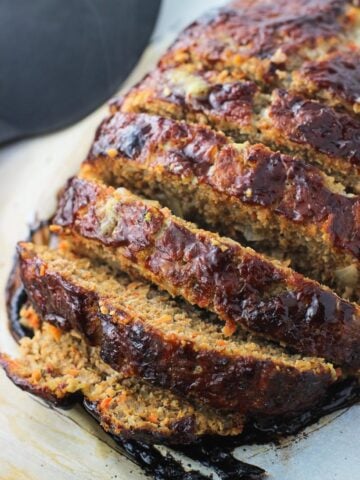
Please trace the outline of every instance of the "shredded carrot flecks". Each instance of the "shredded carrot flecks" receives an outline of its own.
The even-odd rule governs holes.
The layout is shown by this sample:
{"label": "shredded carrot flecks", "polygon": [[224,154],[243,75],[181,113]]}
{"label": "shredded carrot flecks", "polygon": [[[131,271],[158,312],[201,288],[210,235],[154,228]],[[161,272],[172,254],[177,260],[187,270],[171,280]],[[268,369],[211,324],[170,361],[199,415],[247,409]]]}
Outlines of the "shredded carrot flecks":
{"label": "shredded carrot flecks", "polygon": [[236,330],[236,326],[235,324],[231,322],[227,322],[224,327],[223,330],[223,334],[227,336],[230,336],[234,334]]}
{"label": "shredded carrot flecks", "polygon": [[101,401],[99,407],[100,405],[100,410],[107,410],[109,407],[113,399],[114,398],[108,397],[106,397]]}
{"label": "shredded carrot flecks", "polygon": [[57,327],[53,325],[49,324],[46,324],[45,327],[47,331],[51,334],[54,339],[54,340],[59,341],[62,335],[62,330]]}
{"label": "shredded carrot flecks", "polygon": [[35,330],[39,328],[40,326],[40,319],[39,317],[32,307],[23,307],[20,314],[22,318],[24,318],[29,327]]}
{"label": "shredded carrot flecks", "polygon": [[62,231],[62,227],[58,225],[50,225],[49,228],[50,232],[55,233],[60,233]]}
{"label": "shredded carrot flecks", "polygon": [[39,272],[40,276],[44,276],[46,272],[46,266],[45,264],[41,264]]}
{"label": "shredded carrot flecks", "polygon": [[148,419],[151,423],[157,423],[158,419],[157,413],[153,412],[149,414]]}
{"label": "shredded carrot flecks", "polygon": [[41,378],[42,375],[40,370],[34,370],[32,373],[31,377],[33,381],[34,381],[38,382]]}
{"label": "shredded carrot flecks", "polygon": [[70,245],[68,241],[66,240],[61,240],[58,245],[58,249],[64,252],[70,250]]}
{"label": "shredded carrot flecks", "polygon": [[118,153],[116,149],[108,149],[107,151],[107,155],[111,158],[115,158],[116,157]]}

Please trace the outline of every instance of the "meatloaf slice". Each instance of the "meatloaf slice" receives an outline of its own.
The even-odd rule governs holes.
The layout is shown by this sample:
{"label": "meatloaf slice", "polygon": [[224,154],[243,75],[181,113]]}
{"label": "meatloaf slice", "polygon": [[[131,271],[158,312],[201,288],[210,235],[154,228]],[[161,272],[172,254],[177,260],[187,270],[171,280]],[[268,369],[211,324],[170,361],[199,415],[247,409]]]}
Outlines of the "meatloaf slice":
{"label": "meatloaf slice", "polygon": [[[147,76],[124,97],[113,101],[110,107],[113,113],[119,109],[124,112],[144,112],[209,125],[231,136],[238,142],[249,141],[253,143],[261,142],[273,148],[302,157],[309,163],[318,167],[353,191],[360,192],[360,142],[358,133],[360,129],[360,117],[332,106],[333,101],[325,98],[325,93],[321,101],[309,99],[295,82],[292,86],[299,89],[300,93],[283,88],[263,93],[254,82],[236,79],[235,72],[200,71],[193,65],[186,64],[165,70],[159,68]],[[349,75],[348,82],[356,85],[356,72],[351,70],[353,77]]]}
{"label": "meatloaf slice", "polygon": [[327,51],[345,44],[350,41],[356,43],[358,39],[359,23],[359,9],[352,6],[350,1],[342,0],[279,0],[275,1],[263,0],[239,0],[230,5],[207,13],[183,31],[173,45],[160,61],[161,66],[165,67],[177,65],[181,63],[193,63],[205,68],[237,70],[257,81],[266,83],[301,64],[305,59],[313,59]]}
{"label": "meatloaf slice", "polygon": [[114,370],[101,359],[99,348],[87,345],[81,335],[73,330],[65,332],[48,323],[43,323],[32,339],[26,337],[20,341],[21,357],[15,360],[4,354],[0,354],[0,362],[10,379],[19,387],[56,405],[67,405],[82,397],[87,407],[95,411],[103,428],[113,435],[154,442],[177,443],[188,443],[205,434],[234,435],[241,433],[244,418],[240,415],[220,414],[208,407],[196,406],[188,401],[178,397],[168,391],[150,385],[125,370],[121,373]]}
{"label": "meatloaf slice", "polygon": [[357,370],[360,365],[360,310],[358,306],[340,298],[330,290],[311,280],[307,279],[281,264],[257,253],[225,237],[203,230],[172,215],[170,211],[157,203],[145,200],[122,188],[117,189],[81,179],[75,178],[70,180],[60,200],[54,222],[58,229],[68,235],[74,250],[106,261],[110,264],[148,279],[173,295],[179,295],[191,303],[215,312],[226,324],[224,332],[231,335],[239,325],[266,338],[286,344],[302,354],[323,357],[328,361]]}
{"label": "meatloaf slice", "polygon": [[87,161],[82,165],[81,176],[90,179],[97,179],[116,187],[123,186],[150,198],[157,199],[170,208],[180,216],[240,241],[245,240],[262,252],[282,252],[283,258],[291,258],[291,264],[295,269],[336,289],[340,294],[359,299],[360,239],[360,201],[358,197],[346,195],[341,186],[317,169],[301,161],[268,149],[262,145],[236,144],[222,134],[206,127],[143,114],[117,113],[105,120],[99,128]]}
{"label": "meatloaf slice", "polygon": [[237,141],[252,140],[258,140],[257,115],[269,104],[269,96],[263,93],[256,83],[238,77],[237,73],[232,71],[200,70],[193,64],[186,64],[167,69],[157,68],[146,76],[125,95],[113,100],[110,105],[113,114],[120,109],[124,112],[143,112],[210,125],[215,128],[233,136]]}
{"label": "meatloaf slice", "polygon": [[338,374],[331,365],[317,358],[301,358],[297,355],[287,355],[283,349],[253,338],[246,334],[238,334],[228,338],[221,333],[221,325],[211,322],[211,315],[177,303],[167,294],[144,282],[133,282],[123,273],[115,279],[110,269],[92,264],[88,259],[78,258],[66,251],[57,251],[31,244],[19,244],[21,275],[29,298],[44,319],[68,329],[73,328],[83,333],[90,343],[99,345],[101,358],[115,369],[121,371],[124,364],[136,375],[164,388],[169,388],[175,393],[191,397],[218,409],[275,415],[293,413],[312,404],[321,398],[330,384],[336,380]]}

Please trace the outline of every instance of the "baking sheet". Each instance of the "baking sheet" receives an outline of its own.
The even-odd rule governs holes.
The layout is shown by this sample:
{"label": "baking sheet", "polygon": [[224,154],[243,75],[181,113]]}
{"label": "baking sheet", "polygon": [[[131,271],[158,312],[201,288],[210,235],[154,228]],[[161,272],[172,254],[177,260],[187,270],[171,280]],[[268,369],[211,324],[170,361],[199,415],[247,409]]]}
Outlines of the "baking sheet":
{"label": "baking sheet", "polygon": [[[13,386],[4,373],[0,371],[0,480],[46,480],[50,478],[67,480],[110,479],[138,480],[145,477],[139,469],[118,453],[116,445],[80,407],[67,411],[49,408],[44,403]],[[92,140],[95,129],[108,110],[104,106],[77,125],[58,133],[22,142],[3,148],[0,154],[0,350],[16,354],[18,348],[8,332],[3,294],[13,255],[15,242],[27,236],[29,223],[36,217],[47,218],[55,209],[55,194],[67,178],[76,172],[80,163],[86,155]],[[271,480],[360,480],[360,406],[355,406],[324,418],[318,423],[310,427],[302,434],[286,440],[279,446],[270,445],[239,448],[236,453],[240,459],[261,466],[269,472]],[[166,31],[177,31],[203,10],[222,1],[167,0],[164,4],[154,37],[156,42],[148,48],[139,64],[124,86],[125,90],[153,66],[157,58],[174,36]]]}

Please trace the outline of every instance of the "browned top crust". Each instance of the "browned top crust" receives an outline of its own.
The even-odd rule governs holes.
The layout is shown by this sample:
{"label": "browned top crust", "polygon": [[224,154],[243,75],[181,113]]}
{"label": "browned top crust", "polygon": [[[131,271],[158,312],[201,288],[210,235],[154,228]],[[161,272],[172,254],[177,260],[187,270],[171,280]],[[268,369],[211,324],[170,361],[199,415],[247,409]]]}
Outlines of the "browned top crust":
{"label": "browned top crust", "polygon": [[347,113],[338,111],[321,103],[307,99],[301,96],[294,95],[284,90],[278,90],[274,92],[274,99],[269,110],[269,114],[276,128],[283,132],[288,139],[299,144],[308,145],[317,151],[335,158],[339,158],[353,165],[360,166],[360,119]]}
{"label": "browned top crust", "polygon": [[153,443],[189,443],[198,440],[200,436],[213,434],[234,435],[241,433],[243,427],[244,417],[238,413],[219,412],[203,405],[197,405],[166,390],[153,386],[126,372],[116,372],[101,360],[98,347],[89,346],[76,330],[66,332],[44,322],[31,339],[23,339],[21,346],[22,354],[20,358],[14,359],[0,352],[0,364],[5,370],[9,378],[20,388],[56,405],[66,407],[82,399],[86,408],[91,407],[91,413],[96,413],[96,417],[102,427],[111,434]]}
{"label": "browned top crust", "polygon": [[175,118],[190,119],[195,119],[196,113],[202,114],[201,120],[206,115],[210,118],[206,120],[226,128],[225,121],[236,123],[237,128],[247,129],[253,126],[256,96],[259,90],[255,82],[243,80],[235,82],[229,75],[225,76],[214,71],[198,71],[192,66],[188,66],[164,70],[158,68],[149,74],[123,97],[111,101],[111,112],[121,109],[123,111],[147,111],[160,114],[160,102],[165,102],[168,106],[165,113]]}
{"label": "browned top crust", "polygon": [[321,101],[313,101],[308,98],[313,92],[310,82],[303,82],[299,73],[295,75],[292,85],[301,94],[281,89],[274,90],[272,95],[264,94],[253,82],[234,79],[232,75],[212,71],[202,71],[193,66],[182,65],[164,71],[157,69],[126,95],[124,99],[112,103],[112,111],[119,109],[124,112],[145,112],[209,125],[230,135],[238,141],[263,142],[287,152],[294,150],[298,154],[306,157],[307,162],[315,164],[352,189],[358,192],[359,174],[360,142],[359,138],[360,120],[355,114],[331,105],[335,101],[321,96]]}
{"label": "browned top crust", "polygon": [[302,82],[302,86],[305,91],[307,86],[310,93],[320,94],[322,98],[329,97],[331,103],[338,104],[346,104],[356,111],[360,110],[360,52],[357,50],[348,50],[341,52],[337,52],[327,56],[322,60],[310,62],[306,62],[301,69],[297,72]]}
{"label": "browned top crust", "polygon": [[[160,322],[157,329],[155,319],[146,320],[147,311],[146,298],[139,295],[139,313],[117,300],[115,292],[109,291],[107,295],[94,287],[94,282],[84,282],[82,278],[73,273],[78,265],[75,258],[64,255],[61,266],[52,265],[40,250],[33,250],[31,245],[20,243],[19,248],[22,277],[26,290],[33,305],[45,320],[64,326],[64,318],[66,327],[80,330],[91,343],[100,345],[102,359],[120,372],[125,364],[134,374],[183,396],[189,396],[218,409],[267,414],[289,414],[307,407],[323,396],[328,386],[336,380],[335,373],[331,366],[318,359],[308,359],[302,360],[286,356],[279,348],[278,357],[272,352],[266,356],[263,351],[252,353],[248,350],[240,354],[240,345],[238,351],[225,350],[229,342],[223,340],[224,350],[216,349],[216,345],[203,345],[195,339],[186,341],[175,333],[167,334],[161,330]],[[64,265],[67,258],[69,263]]]}
{"label": "browned top crust", "polygon": [[178,63],[179,59],[187,58],[202,64],[222,67],[228,65],[235,66],[241,64],[243,60],[254,56],[261,59],[270,58],[278,49],[287,54],[297,52],[304,46],[314,48],[320,41],[327,40],[328,45],[338,41],[347,28],[351,27],[351,18],[346,17],[347,8],[347,2],[343,0],[300,0],[296,1],[279,0],[275,2],[264,0],[253,1],[241,0],[233,4],[233,8],[226,7],[205,15],[191,25],[183,32],[168,53],[162,58],[161,65],[173,65]]}
{"label": "browned top crust", "polygon": [[[115,164],[117,157],[138,164],[146,170],[155,169],[177,177],[196,178],[198,182],[207,184],[216,191],[235,197],[246,204],[270,208],[276,214],[283,216],[291,222],[321,226],[322,233],[336,249],[344,249],[356,258],[360,260],[360,201],[358,197],[350,197],[336,193],[327,187],[324,175],[315,168],[289,156],[274,152],[262,145],[239,145],[232,143],[222,134],[205,127],[144,114],[130,114],[118,113],[104,121],[97,131],[96,138],[89,156],[89,162],[99,157],[109,157],[109,151]],[[109,177],[105,181],[111,180],[111,169],[109,165]]]}
{"label": "browned top crust", "polygon": [[[147,202],[123,189],[119,191],[75,178],[69,182],[60,202],[55,219],[55,223],[70,230],[78,239],[89,243],[88,247],[95,249],[99,246],[98,255],[103,256],[101,245],[106,248],[112,263],[118,262],[122,268],[134,271],[175,295],[180,295],[192,303],[215,312],[231,327],[238,324],[258,334],[286,344],[303,354],[323,357],[336,364],[358,369],[360,365],[360,314],[358,306],[341,299],[328,289],[230,240],[196,228],[172,215],[152,202]],[[106,213],[106,205],[112,212]],[[108,220],[112,221],[110,230]]]}

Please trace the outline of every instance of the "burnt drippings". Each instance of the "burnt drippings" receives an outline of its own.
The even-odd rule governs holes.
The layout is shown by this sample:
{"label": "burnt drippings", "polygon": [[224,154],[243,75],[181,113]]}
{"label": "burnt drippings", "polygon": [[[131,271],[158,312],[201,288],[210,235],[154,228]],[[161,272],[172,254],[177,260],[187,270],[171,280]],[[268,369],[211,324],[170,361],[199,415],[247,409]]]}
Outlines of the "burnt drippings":
{"label": "burnt drippings", "polygon": [[[222,480],[258,480],[259,478],[263,478],[266,473],[263,469],[256,466],[245,463],[237,459],[233,456],[231,447],[226,447],[226,441],[221,440],[216,446],[216,440],[210,441],[204,440],[190,446],[186,446],[176,447],[175,450],[179,451],[192,459],[200,462],[206,466],[212,468]],[[239,438],[236,442],[240,442]]]}
{"label": "burnt drippings", "polygon": [[[208,233],[190,227],[164,210],[148,205],[135,196],[129,199],[125,194],[123,202],[120,196],[114,197],[113,191],[80,179],[74,179],[70,186],[76,198],[76,202],[80,202],[84,191],[97,189],[97,197],[83,209],[73,212],[73,221],[60,223],[85,239],[90,239],[110,247],[119,260],[124,256],[140,275],[153,281],[159,286],[179,295],[202,308],[207,308],[218,314],[220,318],[233,326],[238,324],[267,338],[282,342],[303,354],[322,357],[337,364],[356,369],[360,366],[359,314],[356,305],[337,297],[333,292],[298,274],[281,268],[264,257],[243,249],[240,245],[225,239],[219,240]],[[131,209],[131,216],[122,213],[116,216],[116,224],[111,232],[104,232],[101,228],[101,223],[96,211],[96,205],[102,205],[110,198],[118,198],[117,213]],[[61,203],[56,218],[63,218]],[[144,208],[148,209],[149,216],[144,215]],[[128,263],[123,268],[130,268]]]}
{"label": "burnt drippings", "polygon": [[[163,167],[167,182],[177,182],[185,177],[191,178],[245,204],[270,208],[274,213],[298,224],[312,225],[317,224],[319,228],[328,234],[328,239],[335,248],[343,249],[358,259],[360,258],[360,201],[358,197],[349,197],[333,191],[327,187],[324,176],[318,169],[290,156],[275,152],[261,145],[252,145],[240,150],[223,135],[205,127],[192,125],[142,114],[138,115],[118,113],[104,123],[99,130],[89,161],[106,158],[108,150],[115,149],[120,162],[134,162],[154,173],[157,167]],[[126,145],[133,142],[143,147],[131,157],[122,154],[122,144]],[[291,108],[298,113],[297,104],[293,103]],[[289,109],[286,115],[293,115]],[[278,118],[284,118],[282,112]]]}
{"label": "burnt drippings", "polygon": [[[140,466],[144,471],[150,475],[156,480],[170,480],[175,479],[184,480],[197,480],[208,479],[209,477],[193,470],[186,471],[183,466],[179,461],[175,460],[171,453],[162,454],[155,446],[141,442],[127,439],[118,436],[113,437],[126,456]],[[237,460],[227,452],[223,451],[223,455],[228,459],[228,466],[233,468],[215,468],[219,475],[220,479],[229,480],[236,477],[231,476],[234,470],[238,473],[237,480],[260,480],[265,472],[261,469]],[[199,450],[199,455],[187,455],[191,458],[210,467],[214,467],[221,462],[203,457],[196,443],[191,446]],[[89,401],[84,404],[87,411],[97,419],[98,417],[96,409]],[[253,477],[241,476],[241,475],[248,472],[255,473],[258,475]],[[176,448],[172,447],[173,450],[181,451],[183,448]],[[189,453],[193,450],[190,447]]]}
{"label": "burnt drippings", "polygon": [[[198,445],[205,452],[210,452],[220,447],[222,451],[228,452],[242,445],[265,444],[271,442],[278,443],[282,440],[296,435],[302,433],[305,428],[315,424],[324,417],[342,409],[346,409],[358,403],[360,399],[360,387],[358,379],[349,377],[345,380],[338,382],[329,388],[327,394],[319,403],[308,410],[297,415],[289,417],[284,416],[272,417],[249,417],[247,421],[243,432],[239,436],[231,437],[224,437],[220,439],[213,437],[202,438]],[[186,445],[185,450],[189,450]],[[178,447],[182,450],[184,447]]]}
{"label": "burnt drippings", "polygon": [[123,440],[120,438],[115,438],[118,444],[128,457],[138,465],[155,480],[201,480],[211,478],[193,470],[187,471],[185,470],[180,462],[175,460],[171,455],[172,454],[163,455],[154,447],[148,444],[133,441]]}
{"label": "burnt drippings", "polygon": [[14,268],[9,277],[6,290],[7,298],[6,297],[7,305],[7,310],[9,329],[16,340],[20,340],[23,336],[32,336],[32,332],[18,322],[21,306],[25,303],[27,296],[23,285],[21,281],[19,268],[17,263],[14,263]]}
{"label": "burnt drippings", "polygon": [[[349,408],[353,405],[358,403],[360,399],[360,387],[358,378],[349,378],[337,383],[330,387],[326,396],[319,404],[311,409],[291,418],[281,417],[277,417],[269,418],[261,417],[249,419],[247,424],[241,437],[243,444],[261,444],[270,442],[277,442],[286,437],[297,435],[307,427],[317,422],[324,417],[342,409]],[[237,440],[228,438],[228,445],[237,446]]]}
{"label": "burnt drippings", "polygon": [[323,60],[310,62],[305,63],[299,71],[300,76],[303,77],[305,82],[308,80],[315,84],[316,87],[315,94],[318,89],[322,89],[326,90],[336,97],[338,97],[338,100],[347,102],[351,104],[359,102],[360,96],[360,54],[355,49],[343,52],[334,54]]}
{"label": "burnt drippings", "polygon": [[360,120],[354,116],[327,106],[319,102],[307,99],[299,95],[294,95],[284,90],[277,90],[270,108],[269,114],[277,129],[287,138],[296,143],[314,148],[318,152],[341,159],[352,165],[358,166],[360,162],[360,138],[358,133],[360,129]]}
{"label": "burnt drippings", "polygon": [[319,40],[340,37],[344,30],[342,20],[345,10],[346,2],[339,0],[301,0],[295,3],[284,0],[272,2],[241,0],[233,3],[231,7],[222,8],[205,15],[187,28],[180,36],[168,53],[162,58],[161,65],[176,64],[179,57],[178,52],[187,52],[189,58],[201,59],[203,63],[213,65],[221,61],[226,64],[232,61],[230,53],[236,58],[238,54],[248,57],[255,56],[262,59],[269,58],[279,48],[288,53],[298,51],[302,46],[307,45],[314,47]]}

